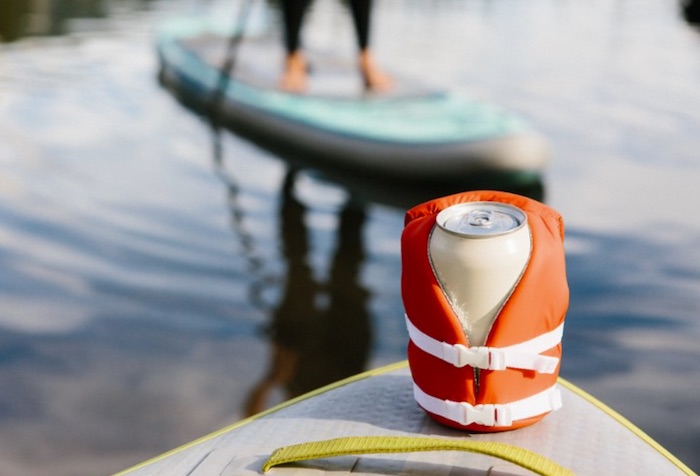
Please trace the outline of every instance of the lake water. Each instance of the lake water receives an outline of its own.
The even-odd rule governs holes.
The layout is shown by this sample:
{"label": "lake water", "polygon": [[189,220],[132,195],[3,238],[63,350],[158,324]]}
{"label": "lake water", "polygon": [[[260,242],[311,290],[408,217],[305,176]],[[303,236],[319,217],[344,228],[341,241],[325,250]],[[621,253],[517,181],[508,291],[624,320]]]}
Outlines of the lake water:
{"label": "lake water", "polygon": [[[112,473],[231,423],[248,413],[349,373],[403,359],[407,339],[399,290],[400,237],[404,209],[418,196],[403,189],[403,204],[371,199],[307,169],[293,170],[282,160],[230,133],[215,131],[158,85],[154,37],[157,26],[172,16],[219,9],[235,21],[237,4],[217,1],[17,0],[2,3],[0,27],[7,41],[0,50],[0,475],[87,475]],[[700,467],[700,205],[700,32],[684,21],[674,0],[589,0],[377,0],[372,36],[379,58],[390,69],[509,108],[530,120],[550,141],[554,159],[542,177],[543,199],[564,215],[571,304],[567,319],[562,375],[614,407],[697,471]],[[306,43],[351,53],[353,41],[349,18],[336,2],[318,1],[305,30]],[[273,14],[262,1],[257,3],[253,20]]]}

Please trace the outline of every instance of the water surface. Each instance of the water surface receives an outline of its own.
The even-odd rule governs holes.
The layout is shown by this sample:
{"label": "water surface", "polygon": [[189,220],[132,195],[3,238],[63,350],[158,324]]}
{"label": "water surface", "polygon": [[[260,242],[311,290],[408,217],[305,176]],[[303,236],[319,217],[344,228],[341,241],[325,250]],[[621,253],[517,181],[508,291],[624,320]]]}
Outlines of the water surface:
{"label": "water surface", "polygon": [[[15,7],[11,29],[2,10],[4,44],[0,45],[0,414],[0,456],[3,474],[42,475],[108,474],[229,424],[249,412],[346,374],[403,359],[406,341],[399,288],[399,238],[405,206],[420,198],[405,189],[397,201],[373,199],[311,170],[290,168],[285,161],[230,133],[218,131],[181,105],[158,84],[154,39],[155,28],[171,16],[218,9],[235,20],[235,3],[200,1],[4,2]],[[380,60],[391,69],[510,108],[529,119],[550,140],[554,160],[542,178],[545,201],[563,214],[567,229],[567,270],[572,294],[565,338],[562,374],[617,409],[695,469],[700,469],[700,352],[699,348],[700,230],[695,192],[700,171],[700,33],[684,21],[673,2],[514,0],[380,0],[375,7],[374,38]],[[354,43],[348,15],[333,2],[317,2],[305,33],[308,44],[350,53]]]}

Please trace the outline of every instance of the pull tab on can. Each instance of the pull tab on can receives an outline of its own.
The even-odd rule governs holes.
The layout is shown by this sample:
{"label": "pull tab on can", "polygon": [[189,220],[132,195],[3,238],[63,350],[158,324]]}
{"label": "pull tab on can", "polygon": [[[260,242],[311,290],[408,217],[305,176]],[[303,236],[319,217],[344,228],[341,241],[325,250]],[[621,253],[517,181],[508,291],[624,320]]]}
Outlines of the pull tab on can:
{"label": "pull tab on can", "polygon": [[471,346],[484,345],[492,325],[503,305],[518,282],[529,260],[531,243],[526,214],[517,207],[499,202],[468,202],[449,207],[441,211],[436,218],[437,225],[430,236],[429,254],[438,282],[448,298],[460,321]]}
{"label": "pull tab on can", "polygon": [[476,227],[490,227],[493,223],[493,212],[489,210],[475,210],[470,212],[468,216],[468,225]]}
{"label": "pull tab on can", "polygon": [[513,206],[496,202],[474,202],[455,205],[446,209],[439,213],[436,219],[439,227],[446,231],[467,237],[488,237],[513,232],[526,225],[527,219],[525,213]]}

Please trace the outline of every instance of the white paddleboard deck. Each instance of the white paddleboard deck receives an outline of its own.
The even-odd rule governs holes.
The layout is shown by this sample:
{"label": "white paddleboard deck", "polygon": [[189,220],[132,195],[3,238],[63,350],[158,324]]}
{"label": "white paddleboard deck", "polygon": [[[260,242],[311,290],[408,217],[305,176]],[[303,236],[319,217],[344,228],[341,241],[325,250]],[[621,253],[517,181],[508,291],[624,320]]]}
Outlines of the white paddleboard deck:
{"label": "white paddleboard deck", "polygon": [[[130,476],[145,475],[192,476],[261,474],[264,463],[276,448],[313,441],[352,436],[421,436],[503,442],[535,452],[580,475],[670,475],[694,473],[628,421],[571,384],[560,379],[564,407],[535,425],[514,431],[486,434],[472,434],[445,427],[435,422],[418,407],[412,394],[412,381],[407,365],[403,362],[340,382],[243,421],[121,473]],[[336,457],[295,463],[272,468],[267,474],[294,475],[321,474],[344,475],[407,474],[456,475],[534,474],[527,470],[490,456],[456,451],[401,453]]]}

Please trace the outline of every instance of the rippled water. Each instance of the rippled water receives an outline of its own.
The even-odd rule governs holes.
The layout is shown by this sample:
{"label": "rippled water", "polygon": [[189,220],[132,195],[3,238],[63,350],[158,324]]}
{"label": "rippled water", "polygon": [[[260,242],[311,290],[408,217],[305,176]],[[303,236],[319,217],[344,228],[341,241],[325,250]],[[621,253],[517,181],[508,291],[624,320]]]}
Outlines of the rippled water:
{"label": "rippled water", "polygon": [[[235,421],[246,413],[345,374],[403,359],[406,340],[399,289],[399,239],[404,208],[422,197],[405,190],[389,203],[305,170],[291,170],[285,162],[238,137],[212,127],[176,102],[158,83],[153,31],[165,18],[197,10],[221,8],[235,20],[235,8],[221,1],[59,1],[3,3],[17,6],[23,39],[0,45],[0,355],[0,474],[106,475]],[[562,374],[617,409],[695,469],[700,469],[700,322],[700,223],[696,193],[700,169],[700,32],[686,24],[672,1],[448,0],[380,0],[375,11],[374,38],[380,58],[389,68],[511,108],[530,119],[550,140],[554,159],[543,178],[544,200],[562,213],[567,224],[567,267],[572,296],[568,317]],[[353,45],[348,16],[333,2],[318,2],[306,31],[308,42],[348,51]],[[1,11],[5,37],[10,10]]]}

